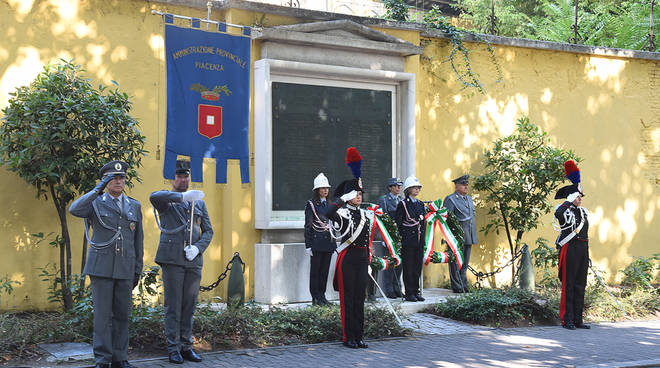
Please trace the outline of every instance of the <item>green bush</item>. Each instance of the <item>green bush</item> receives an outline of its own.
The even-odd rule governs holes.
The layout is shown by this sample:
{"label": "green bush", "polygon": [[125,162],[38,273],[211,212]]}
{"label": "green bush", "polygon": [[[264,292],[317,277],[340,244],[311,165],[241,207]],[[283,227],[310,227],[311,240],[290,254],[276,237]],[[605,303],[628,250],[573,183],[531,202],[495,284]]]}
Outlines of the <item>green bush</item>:
{"label": "green bush", "polygon": [[523,321],[533,324],[554,324],[558,316],[556,309],[551,308],[547,302],[538,295],[519,288],[509,288],[507,289],[478,289],[471,293],[451,298],[445,302],[437,304],[430,312],[448,318],[477,324],[498,326],[503,325],[518,325]]}
{"label": "green bush", "polygon": [[660,269],[660,252],[650,257],[634,257],[634,259],[625,269],[621,271],[624,275],[623,285],[630,286],[634,288],[648,288],[653,289],[652,281],[654,280],[656,272]]}
{"label": "green bush", "polygon": [[540,281],[539,282],[540,286],[547,288],[561,288],[561,282],[558,278],[557,270],[559,259],[559,251],[554,247],[548,246],[547,239],[543,238],[537,238],[536,243],[537,247],[530,252],[534,262],[534,266],[542,272]]}
{"label": "green bush", "polygon": [[[244,307],[237,309],[229,309],[219,313],[206,307],[199,308],[195,315],[194,334],[197,338],[215,347],[230,345],[251,346],[268,346],[294,344],[306,344],[340,340],[342,336],[339,304],[328,307],[319,307],[315,306],[301,309],[285,309],[274,307],[267,311],[253,304],[248,304]],[[370,338],[394,336],[404,336],[409,333],[407,329],[400,327],[391,313],[385,309],[368,306],[365,310],[365,337]]]}
{"label": "green bush", "polygon": [[630,318],[645,318],[656,316],[660,313],[660,294],[657,290],[651,291],[647,289],[619,287],[610,287],[610,290],[618,302],[618,304],[607,292],[604,288],[591,285],[587,287],[585,294],[585,314],[590,320],[597,321],[607,321],[620,320],[626,317],[621,310],[621,307]]}
{"label": "green bush", "polygon": [[[271,346],[293,344],[305,344],[329,341],[337,341],[341,339],[341,321],[339,305],[324,307],[315,306],[299,309],[286,309],[275,307],[265,310],[254,304],[249,304],[244,307],[217,312],[206,306],[202,306],[196,310],[193,334],[199,343],[210,349]],[[0,356],[23,357],[26,351],[36,344],[68,341],[91,342],[92,337],[91,304],[89,310],[80,310],[79,316],[73,313],[8,313],[0,314],[0,335],[4,337],[0,343]],[[133,306],[129,328],[131,349],[166,350],[163,319],[164,313],[162,305],[151,305],[144,303]],[[392,314],[384,309],[368,306],[365,310],[365,338],[371,338],[410,335],[409,330],[399,326]]]}

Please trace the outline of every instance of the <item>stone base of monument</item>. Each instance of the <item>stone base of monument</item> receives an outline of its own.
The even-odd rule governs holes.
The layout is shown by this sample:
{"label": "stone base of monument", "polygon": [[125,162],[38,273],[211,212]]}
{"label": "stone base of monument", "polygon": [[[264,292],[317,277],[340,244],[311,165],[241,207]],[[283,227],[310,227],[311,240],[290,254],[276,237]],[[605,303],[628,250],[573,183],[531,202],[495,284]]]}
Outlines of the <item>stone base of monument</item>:
{"label": "stone base of monument", "polygon": [[58,362],[76,361],[93,360],[94,358],[92,346],[86,343],[80,343],[64,342],[66,343],[42,344],[37,345],[50,354],[46,359],[49,362],[53,362],[60,363]]}
{"label": "stone base of monument", "polygon": [[[254,298],[257,303],[272,304],[288,303],[311,302],[311,297],[309,290],[310,257],[305,254],[305,243],[294,243],[268,244],[256,243],[255,248],[255,281]],[[338,293],[333,290],[332,279],[335,270],[336,252],[332,258],[325,295],[328,300],[338,300]]]}

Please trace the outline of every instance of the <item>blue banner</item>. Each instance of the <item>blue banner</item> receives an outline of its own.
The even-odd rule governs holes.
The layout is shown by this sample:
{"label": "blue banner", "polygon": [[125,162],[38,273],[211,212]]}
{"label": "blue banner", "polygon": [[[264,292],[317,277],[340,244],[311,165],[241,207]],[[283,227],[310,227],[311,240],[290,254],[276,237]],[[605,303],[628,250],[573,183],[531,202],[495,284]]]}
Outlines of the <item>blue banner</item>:
{"label": "blue banner", "polygon": [[167,125],[164,164],[164,178],[174,179],[177,155],[189,156],[191,163],[191,181],[201,182],[203,177],[202,166],[204,157],[216,158],[216,183],[227,183],[227,159],[240,159],[241,182],[245,183],[249,182],[249,147],[248,143],[250,76],[250,50],[251,42],[248,30],[239,35],[179,27],[171,24],[165,24],[165,46],[167,66]]}

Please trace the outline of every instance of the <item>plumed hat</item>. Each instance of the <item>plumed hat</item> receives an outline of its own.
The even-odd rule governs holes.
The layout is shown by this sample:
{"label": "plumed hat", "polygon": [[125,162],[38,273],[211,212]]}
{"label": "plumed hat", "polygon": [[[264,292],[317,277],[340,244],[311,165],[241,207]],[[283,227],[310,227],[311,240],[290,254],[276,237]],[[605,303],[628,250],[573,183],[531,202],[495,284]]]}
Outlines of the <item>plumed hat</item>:
{"label": "plumed hat", "polygon": [[365,192],[362,186],[361,175],[361,170],[362,158],[359,153],[355,147],[349,147],[347,150],[346,163],[355,178],[344,181],[338,185],[334,193],[335,197],[339,197],[354,190]]}
{"label": "plumed hat", "polygon": [[579,192],[583,196],[585,196],[582,188],[580,171],[576,164],[573,160],[567,160],[564,164],[566,178],[570,180],[572,184],[560,188],[555,195],[555,199],[560,199],[567,198],[571,193]]}

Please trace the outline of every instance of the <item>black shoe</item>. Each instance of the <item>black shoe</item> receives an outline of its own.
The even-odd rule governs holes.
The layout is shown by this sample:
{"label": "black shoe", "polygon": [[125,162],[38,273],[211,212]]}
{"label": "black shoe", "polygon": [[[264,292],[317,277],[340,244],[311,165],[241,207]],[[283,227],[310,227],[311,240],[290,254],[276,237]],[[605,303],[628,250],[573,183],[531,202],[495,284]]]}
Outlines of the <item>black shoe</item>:
{"label": "black shoe", "polygon": [[462,290],[452,289],[452,292],[455,293],[464,293],[464,291]]}
{"label": "black shoe", "polygon": [[566,324],[562,325],[562,327],[567,329],[570,330],[576,330],[576,326],[574,324],[570,323],[571,324]]}
{"label": "black shoe", "polygon": [[398,296],[394,293],[389,293],[385,295],[387,296],[386,297],[390,299],[396,299],[397,297]]}
{"label": "black shoe", "polygon": [[415,297],[417,300],[418,301],[422,302],[425,301],[425,297],[424,299],[420,294],[416,294]]}
{"label": "black shoe", "polygon": [[318,300],[315,298],[313,298],[312,301],[312,305],[318,305],[320,304]]}
{"label": "black shoe", "polygon": [[111,364],[111,368],[135,368],[126,360],[119,362],[112,362]]}
{"label": "black shoe", "polygon": [[111,368],[111,363],[97,363],[95,367],[98,368]]}
{"label": "black shoe", "polygon": [[413,295],[405,295],[404,298],[407,301],[413,302],[417,302],[419,300]]}
{"label": "black shoe", "polygon": [[358,340],[356,343],[357,347],[360,348],[366,348],[364,349],[368,348],[368,346],[363,340]]}
{"label": "black shoe", "polygon": [[590,325],[582,323],[577,323],[574,325],[576,328],[583,329],[589,329],[591,328]]}
{"label": "black shoe", "polygon": [[358,349],[358,347],[357,343],[353,340],[348,340],[342,343],[346,347],[354,349]]}
{"label": "black shoe", "polygon": [[320,300],[321,304],[326,305],[332,304],[326,299],[326,298],[324,295]]}
{"label": "black shoe", "polygon": [[371,294],[370,293],[367,297],[367,301],[370,302],[376,302],[376,299],[375,295]]}
{"label": "black shoe", "polygon": [[183,364],[184,362],[180,352],[179,351],[175,351],[170,353],[169,354],[169,361],[170,363],[179,364]]}
{"label": "black shoe", "polygon": [[464,288],[463,293],[470,293],[471,292],[468,288]]}
{"label": "black shoe", "polygon": [[181,352],[181,356],[186,360],[193,362],[201,362],[202,358],[192,349],[188,350],[182,350]]}

